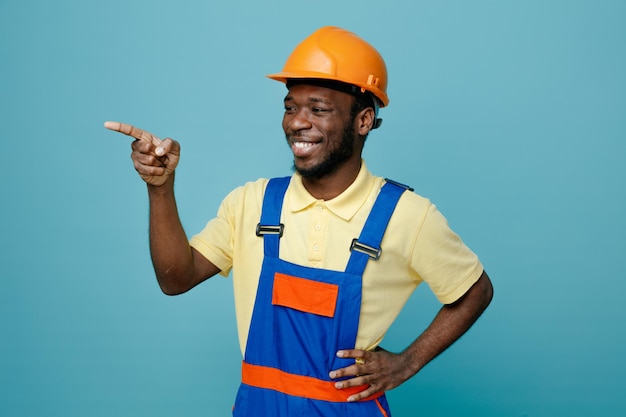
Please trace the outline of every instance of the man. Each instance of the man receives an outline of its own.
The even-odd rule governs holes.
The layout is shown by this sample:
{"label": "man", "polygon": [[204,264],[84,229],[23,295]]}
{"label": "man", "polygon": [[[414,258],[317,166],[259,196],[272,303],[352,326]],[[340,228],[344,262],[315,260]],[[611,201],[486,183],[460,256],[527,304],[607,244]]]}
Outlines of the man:
{"label": "man", "polygon": [[[402,185],[371,175],[360,155],[368,133],[379,126],[378,109],[388,105],[386,65],[376,50],[357,36],[340,28],[328,27],[317,30],[296,47],[281,72],[268,77],[287,83],[283,128],[294,157],[294,176],[270,180],[261,179],[238,188],[225,198],[216,217],[189,242],[178,217],[173,184],[181,146],[173,139],[160,140],[148,132],[117,122],[106,122],[105,127],[134,137],[131,154],[136,169],[147,184],[150,204],[150,248],[157,278],[164,294],[181,294],[216,274],[228,275],[232,268],[240,344],[244,355],[241,384],[233,411],[234,416],[258,415],[277,416],[391,416],[384,392],[405,382],[467,331],[492,300],[492,285],[479,260],[450,229],[434,205]],[[443,305],[429,327],[401,353],[391,353],[377,346],[417,284],[426,281]]]}

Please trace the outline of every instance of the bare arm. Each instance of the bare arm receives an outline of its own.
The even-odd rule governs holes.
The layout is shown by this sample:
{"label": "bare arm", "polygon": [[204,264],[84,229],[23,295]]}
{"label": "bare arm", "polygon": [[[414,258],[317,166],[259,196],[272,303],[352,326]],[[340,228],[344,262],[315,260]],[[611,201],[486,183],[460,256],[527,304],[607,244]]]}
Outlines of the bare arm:
{"label": "bare arm", "polygon": [[466,294],[454,303],[443,306],[427,329],[406,349],[401,354],[396,354],[383,350],[371,352],[356,349],[338,351],[337,356],[354,358],[363,363],[353,365],[331,372],[330,377],[335,378],[350,376],[356,377],[343,381],[337,382],[336,387],[341,389],[354,386],[369,385],[367,389],[350,397],[348,401],[357,401],[379,392],[386,391],[398,386],[420,371],[423,367],[451,345],[465,333],[474,323],[490,303],[493,296],[493,288],[488,275],[484,271],[478,281],[470,288]]}
{"label": "bare arm", "polygon": [[173,173],[162,186],[155,186],[148,184],[148,190],[150,206],[150,248],[152,260],[158,282],[163,292],[169,295],[174,295],[183,293],[219,272],[219,269],[189,245],[188,240],[179,218],[173,189],[174,179]]}
{"label": "bare arm", "polygon": [[179,218],[174,192],[174,173],[179,160],[180,145],[172,139],[161,140],[150,133],[126,124],[115,122],[105,122],[105,128],[134,137],[131,156],[136,170],[147,185],[150,205],[150,247],[152,260],[159,285],[165,294],[172,295],[183,293],[217,273],[219,269],[190,246]]}

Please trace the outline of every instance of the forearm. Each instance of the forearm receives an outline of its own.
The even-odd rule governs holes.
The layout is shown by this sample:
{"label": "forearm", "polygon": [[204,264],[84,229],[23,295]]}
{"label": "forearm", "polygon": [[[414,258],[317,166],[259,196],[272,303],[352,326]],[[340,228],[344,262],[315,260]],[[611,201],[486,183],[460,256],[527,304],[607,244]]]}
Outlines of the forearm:
{"label": "forearm", "polygon": [[174,174],[161,186],[148,185],[148,189],[150,209],[150,248],[153,265],[158,282],[163,292],[170,295],[177,294],[187,291],[191,287],[194,280],[194,265],[192,251],[189,245],[188,240],[179,218],[174,192]]}
{"label": "forearm", "polygon": [[493,289],[487,274],[483,272],[480,278],[461,299],[452,304],[443,306],[427,329],[401,354],[404,358],[408,368],[409,377],[414,375],[438,355],[444,351],[458,339],[472,326],[489,304],[493,296]]}

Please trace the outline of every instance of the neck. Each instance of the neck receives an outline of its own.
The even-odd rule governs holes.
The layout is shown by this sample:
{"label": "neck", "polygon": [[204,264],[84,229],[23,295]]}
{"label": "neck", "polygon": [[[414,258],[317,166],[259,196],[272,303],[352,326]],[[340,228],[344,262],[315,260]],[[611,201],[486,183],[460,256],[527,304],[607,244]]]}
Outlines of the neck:
{"label": "neck", "polygon": [[314,198],[324,200],[330,200],[336,197],[346,190],[356,179],[361,167],[361,158],[345,165],[341,169],[330,174],[319,177],[303,177],[302,181],[305,188]]}

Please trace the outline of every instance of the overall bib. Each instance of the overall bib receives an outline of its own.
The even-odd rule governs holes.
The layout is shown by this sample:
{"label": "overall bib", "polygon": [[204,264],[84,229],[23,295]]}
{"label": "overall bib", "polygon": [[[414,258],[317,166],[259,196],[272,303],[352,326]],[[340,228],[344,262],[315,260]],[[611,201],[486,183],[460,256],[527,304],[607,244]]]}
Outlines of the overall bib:
{"label": "overall bib", "polygon": [[355,348],[361,303],[362,275],[369,259],[378,259],[381,253],[380,242],[399,197],[406,188],[390,181],[383,186],[358,239],[353,239],[350,257],[345,272],[313,268],[287,262],[279,258],[279,244],[283,226],[280,221],[283,200],[290,177],[270,179],[264,197],[261,219],[256,234],[264,238],[264,258],[242,368],[242,380],[233,410],[233,417],[265,416],[278,417],[344,417],[349,416],[370,417],[391,416],[385,396],[381,393],[358,402],[346,402],[349,395],[365,390],[365,385],[341,390],[334,387],[335,381],[329,378],[329,372],[353,364],[355,359],[337,358],[336,351]]}

